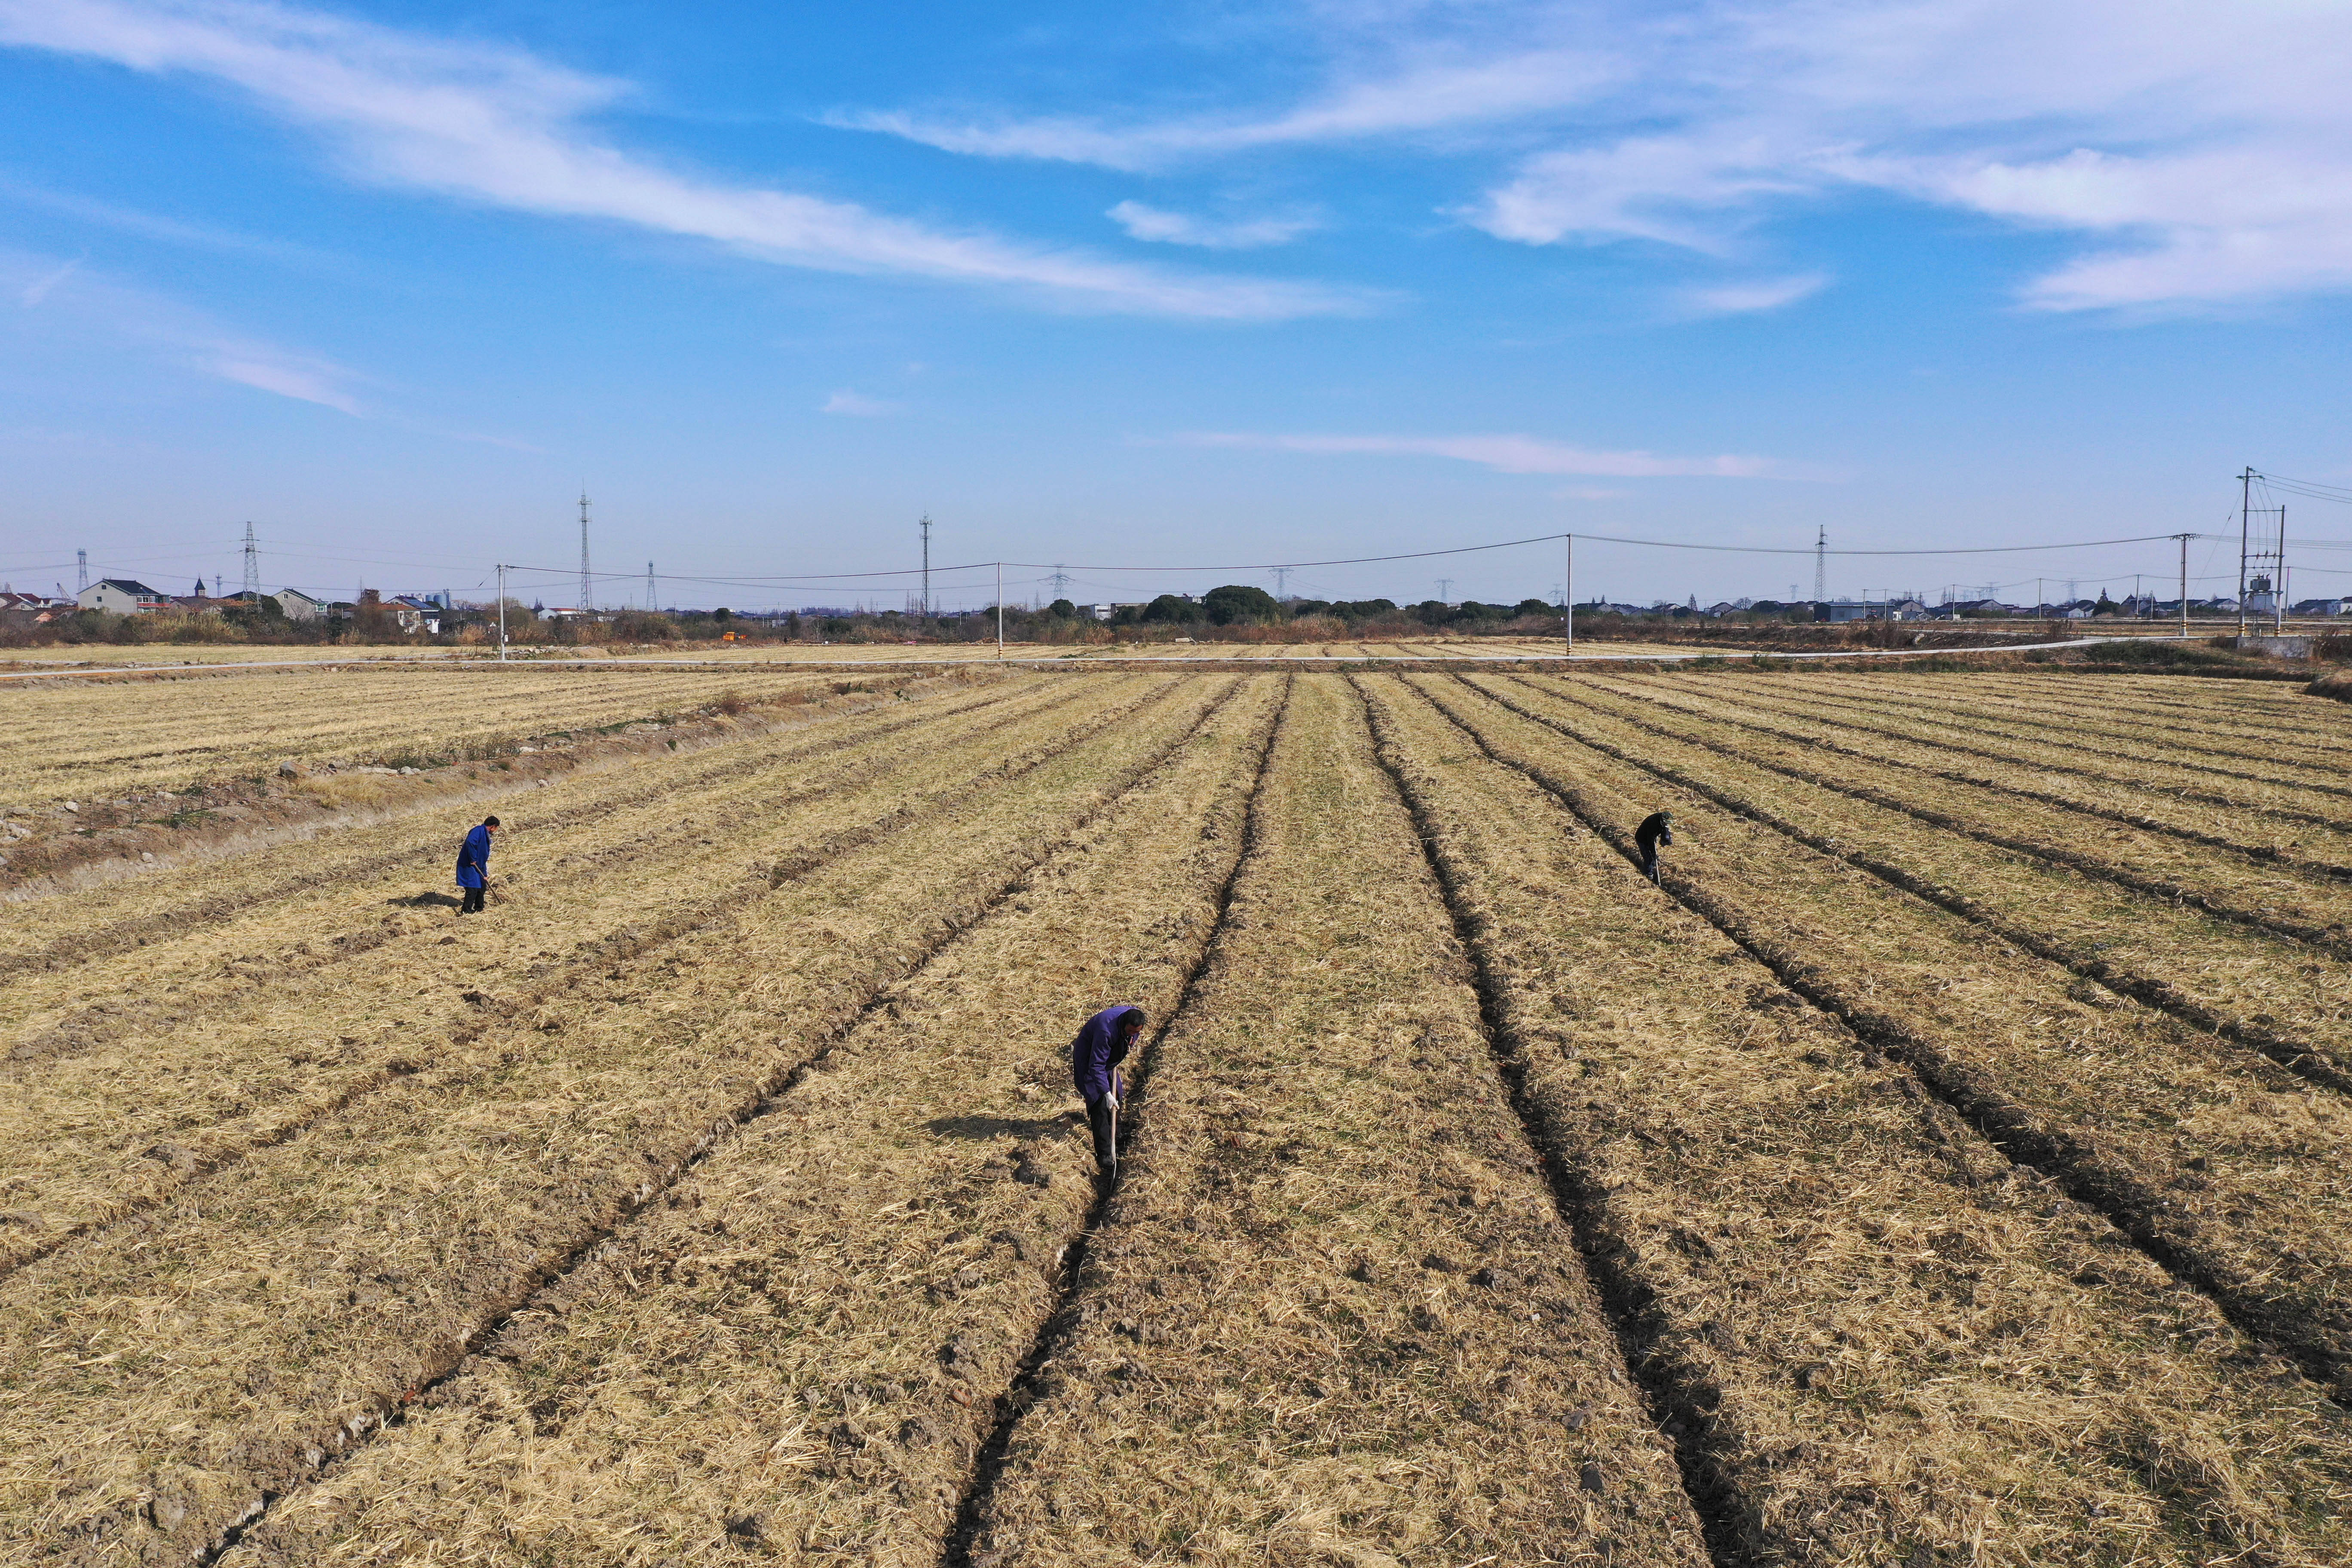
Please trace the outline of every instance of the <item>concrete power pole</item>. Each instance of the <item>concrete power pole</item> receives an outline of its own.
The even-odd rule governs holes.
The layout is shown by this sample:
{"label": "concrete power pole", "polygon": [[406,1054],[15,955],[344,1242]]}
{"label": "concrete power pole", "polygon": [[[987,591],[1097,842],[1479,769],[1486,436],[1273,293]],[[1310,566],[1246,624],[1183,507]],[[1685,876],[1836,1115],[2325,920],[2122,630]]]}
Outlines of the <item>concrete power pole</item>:
{"label": "concrete power pole", "polygon": [[590,527],[590,502],[583,488],[580,500],[581,533],[579,609],[584,616],[593,611],[589,532]]}
{"label": "concrete power pole", "polygon": [[244,573],[243,589],[248,599],[257,601],[260,590],[260,579],[257,552],[257,544],[253,525],[249,521],[246,525],[243,543]]}
{"label": "concrete power pole", "polygon": [[[931,610],[929,549],[932,521],[926,513],[919,521],[921,538],[921,590],[920,611],[923,616],[929,617]],[[999,600],[1002,595],[1000,584]]]}
{"label": "concrete power pole", "polygon": [[1816,556],[1816,572],[1813,591],[1814,602],[1818,604],[1825,600],[1825,561],[1826,541],[1825,525],[1820,525],[1817,533]]}
{"label": "concrete power pole", "polygon": [[2179,611],[2180,637],[2185,639],[2189,636],[2188,549],[2192,534],[2185,532],[2177,536],[2179,543]]}
{"label": "concrete power pole", "polygon": [[649,561],[647,566],[646,607],[648,613],[658,611],[656,584],[654,562]]}
{"label": "concrete power pole", "polygon": [[2238,584],[2238,634],[2242,638],[2247,629],[2246,592],[2247,568],[2250,545],[2251,485],[2253,471],[2249,465],[2242,473],[2242,532],[2241,570]]}

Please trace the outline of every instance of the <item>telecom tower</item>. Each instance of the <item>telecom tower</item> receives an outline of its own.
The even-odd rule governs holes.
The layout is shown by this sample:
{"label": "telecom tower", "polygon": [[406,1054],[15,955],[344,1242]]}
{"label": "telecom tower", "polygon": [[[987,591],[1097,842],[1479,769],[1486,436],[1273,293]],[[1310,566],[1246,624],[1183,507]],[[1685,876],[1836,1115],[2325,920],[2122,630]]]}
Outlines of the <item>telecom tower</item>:
{"label": "telecom tower", "polygon": [[77,550],[78,566],[78,577],[77,593],[87,590],[89,584],[87,554],[86,549]]}
{"label": "telecom tower", "polygon": [[1816,604],[1826,600],[1825,587],[1825,563],[1826,539],[1825,525],[1820,525],[1817,534],[1816,555],[1816,572],[1813,588],[1813,597]]}
{"label": "telecom tower", "polygon": [[579,608],[583,615],[593,611],[589,536],[590,518],[590,501],[583,489],[580,498],[581,534]]}
{"label": "telecom tower", "polygon": [[656,581],[655,563],[649,560],[647,566],[646,608],[649,613],[658,610]]}
{"label": "telecom tower", "polygon": [[919,521],[921,542],[921,586],[920,615],[929,616],[931,610],[929,548],[932,521],[926,513]]}
{"label": "telecom tower", "polygon": [[246,525],[243,545],[244,572],[243,591],[248,601],[257,601],[260,591],[260,577],[258,565],[257,546],[253,524],[249,521]]}

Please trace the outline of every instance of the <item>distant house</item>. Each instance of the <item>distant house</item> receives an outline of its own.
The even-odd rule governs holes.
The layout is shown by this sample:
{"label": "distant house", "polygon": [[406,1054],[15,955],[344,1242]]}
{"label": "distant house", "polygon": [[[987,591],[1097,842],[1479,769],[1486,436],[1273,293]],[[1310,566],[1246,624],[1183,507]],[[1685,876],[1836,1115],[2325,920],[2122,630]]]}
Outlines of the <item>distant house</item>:
{"label": "distant house", "polygon": [[268,596],[276,602],[285,617],[290,621],[310,621],[322,618],[328,612],[328,605],[298,589],[289,587]]}
{"label": "distant house", "polygon": [[1817,622],[1845,623],[1884,618],[1886,614],[1886,606],[1882,604],[1861,601],[1824,601],[1814,605],[1814,617]]}
{"label": "distant house", "polygon": [[393,615],[402,632],[412,634],[422,631],[427,635],[439,635],[445,607],[436,601],[410,595],[401,595],[385,602],[385,606]]}
{"label": "distant house", "polygon": [[79,607],[124,615],[154,613],[171,606],[171,596],[135,580],[108,578],[101,580],[80,592],[76,598]]}
{"label": "distant house", "polygon": [[2338,616],[2352,614],[2352,598],[2331,597],[2300,601],[2293,606],[2293,614],[2309,616]]}

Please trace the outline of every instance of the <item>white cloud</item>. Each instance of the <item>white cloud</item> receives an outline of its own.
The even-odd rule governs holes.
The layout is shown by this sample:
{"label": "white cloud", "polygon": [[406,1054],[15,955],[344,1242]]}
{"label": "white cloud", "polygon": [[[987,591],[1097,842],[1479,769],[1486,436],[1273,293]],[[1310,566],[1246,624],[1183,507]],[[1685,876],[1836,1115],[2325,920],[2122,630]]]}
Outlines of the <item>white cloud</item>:
{"label": "white cloud", "polygon": [[981,234],[947,232],[845,203],[783,191],[727,184],[670,169],[600,140],[582,121],[625,94],[624,84],[572,71],[511,49],[444,42],[319,13],[247,0],[0,0],[0,42],[100,59],[144,72],[186,74],[233,84],[277,116],[332,136],[351,168],[363,177],[532,213],[615,221],[708,240],[772,262],[840,271],[897,274],[1003,286],[1066,307],[1219,319],[1279,319],[1365,309],[1366,299],[1313,284],[1175,273]]}
{"label": "white cloud", "polygon": [[1763,279],[1689,289],[1682,296],[1687,307],[1695,312],[1712,315],[1759,312],[1780,309],[1812,296],[1827,285],[1828,277],[1816,273],[1773,279]]}
{"label": "white cloud", "polygon": [[904,405],[897,402],[873,397],[850,390],[843,389],[833,392],[819,411],[823,413],[862,417],[876,417],[893,415],[901,411]]}
{"label": "white cloud", "polygon": [[1804,478],[1820,476],[1799,466],[1754,456],[1667,457],[1639,450],[1592,450],[1513,433],[1444,437],[1314,435],[1195,432],[1175,437],[1180,444],[1213,447],[1271,450],[1328,456],[1362,455],[1436,457],[1477,464],[1504,473],[1636,478],[1694,476],[1733,478]]}
{"label": "white cloud", "polygon": [[17,320],[57,323],[49,330],[68,331],[80,340],[125,344],[194,373],[359,416],[363,410],[351,388],[355,374],[327,360],[255,339],[169,297],[100,276],[78,260],[59,267],[53,259],[0,248],[0,287],[15,287],[26,307],[42,306],[40,315]]}
{"label": "white cloud", "polygon": [[1109,208],[1107,215],[1120,224],[1133,239],[1220,249],[1255,248],[1283,244],[1317,226],[1304,218],[1267,218],[1222,223],[1152,207],[1127,199]]}
{"label": "white cloud", "polygon": [[1143,171],[1278,147],[1388,140],[1502,161],[1456,215],[1501,238],[1535,245],[1643,240],[1730,258],[1759,221],[1870,189],[2084,239],[2086,248],[2021,288],[2021,302],[2043,310],[2205,307],[2352,288],[2352,100],[2343,63],[2352,58],[2352,6],[2298,0],[2157,5],[2128,0],[1537,0],[1450,5],[1328,1],[1307,7],[1308,42],[1328,58],[1327,80],[1286,105],[1147,119],[875,114],[840,121],[978,155],[1066,160]]}
{"label": "white cloud", "polygon": [[961,122],[894,111],[837,114],[828,121],[843,128],[884,132],[958,153],[1086,163],[1132,171],[1267,147],[1390,137],[1523,115],[1575,100],[1610,79],[1614,70],[1602,56],[1574,49],[1543,48],[1533,52],[1466,61],[1417,58],[1381,75],[1336,85],[1304,105],[1266,115],[1202,118],[1118,125],[1066,117]]}

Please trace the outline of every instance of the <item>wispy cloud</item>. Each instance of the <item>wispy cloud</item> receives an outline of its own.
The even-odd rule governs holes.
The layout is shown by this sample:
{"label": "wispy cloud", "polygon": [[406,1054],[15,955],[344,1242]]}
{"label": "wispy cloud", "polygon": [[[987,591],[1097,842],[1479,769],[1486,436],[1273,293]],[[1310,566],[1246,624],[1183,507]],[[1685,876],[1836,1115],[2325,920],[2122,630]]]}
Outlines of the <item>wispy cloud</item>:
{"label": "wispy cloud", "polygon": [[1244,249],[1282,245],[1318,226],[1312,220],[1297,217],[1273,217],[1222,222],[1156,208],[1128,199],[1109,208],[1107,215],[1121,225],[1131,237],[1140,240],[1219,249]]}
{"label": "wispy cloud", "polygon": [[1763,279],[1689,289],[1681,297],[1687,309],[1696,313],[1709,315],[1736,314],[1775,310],[1805,300],[1819,292],[1830,282],[1826,275],[1814,273],[1773,279]]}
{"label": "wispy cloud", "polygon": [[820,409],[821,413],[862,417],[877,417],[894,415],[902,411],[904,405],[898,402],[874,397],[851,390],[834,391]]}
{"label": "wispy cloud", "polygon": [[54,289],[73,275],[88,258],[84,257],[65,263],[34,279],[23,287],[19,294],[20,302],[26,310],[40,306]]}
{"label": "wispy cloud", "polygon": [[331,136],[352,171],[368,179],[539,214],[624,222],[655,231],[705,239],[771,262],[839,271],[894,274],[1001,286],[1058,306],[1212,319],[1267,320],[1364,310],[1366,298],[1318,284],[1178,273],[979,233],[954,233],[827,198],[718,182],[672,169],[597,137],[583,121],[626,95],[626,84],[569,70],[513,49],[439,40],[316,12],[243,0],[0,0],[0,42],[105,60],[151,74],[185,74],[231,84],[281,118]]}
{"label": "wispy cloud", "polygon": [[49,318],[79,338],[123,345],[196,374],[359,416],[363,410],[352,387],[358,376],[326,359],[256,339],[172,298],[100,276],[79,260],[59,266],[51,258],[0,249],[0,287],[13,285],[27,310],[39,307],[39,315],[20,318],[29,323]]}
{"label": "wispy cloud", "polygon": [[1193,432],[1174,437],[1179,444],[1199,447],[1268,450],[1326,456],[1355,455],[1433,457],[1466,462],[1510,474],[1640,478],[1680,477],[1759,478],[1812,478],[1819,474],[1781,461],[1755,456],[1670,457],[1640,450],[1595,450],[1517,434],[1425,437],[1386,435],[1289,435],[1246,433]]}
{"label": "wispy cloud", "polygon": [[1385,74],[1337,84],[1304,104],[1269,113],[1121,123],[1066,117],[958,120],[898,111],[840,112],[827,121],[842,128],[887,133],[959,153],[1085,163],[1140,172],[1190,160],[1268,147],[1375,139],[1489,121],[1558,107],[1589,94],[1619,74],[1601,53],[1554,47],[1472,60],[1417,58]]}

